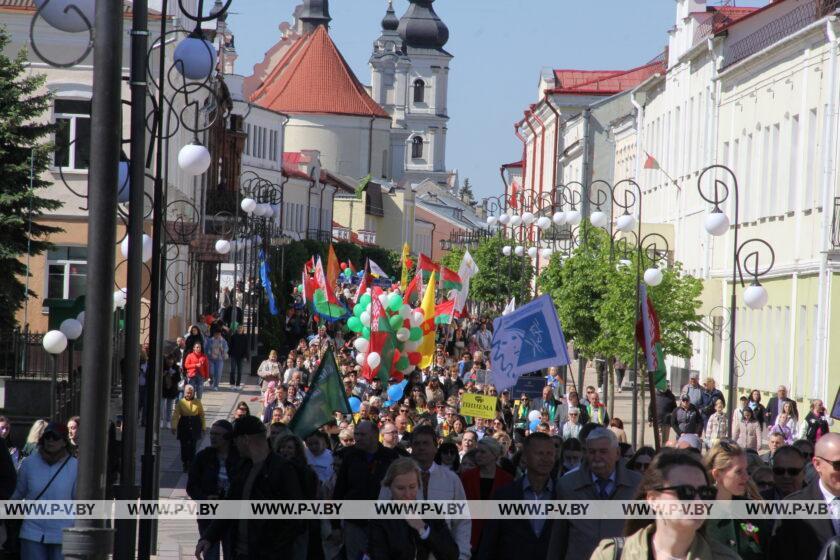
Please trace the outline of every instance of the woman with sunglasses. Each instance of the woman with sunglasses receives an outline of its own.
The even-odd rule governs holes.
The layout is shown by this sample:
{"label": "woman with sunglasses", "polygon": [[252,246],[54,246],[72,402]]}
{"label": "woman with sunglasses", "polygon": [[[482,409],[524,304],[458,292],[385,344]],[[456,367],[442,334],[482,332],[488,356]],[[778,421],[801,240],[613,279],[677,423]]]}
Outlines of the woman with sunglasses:
{"label": "woman with sunglasses", "polygon": [[448,468],[457,474],[460,469],[460,457],[458,448],[456,444],[450,440],[446,440],[439,446],[434,460],[436,464]]}
{"label": "woman with sunglasses", "polygon": [[[714,481],[717,492],[717,500],[761,500],[761,495],[749,476],[747,452],[735,443],[723,440],[710,450],[705,459],[706,465]],[[706,527],[707,534],[712,540],[729,547],[744,560],[764,559],[773,525],[763,520],[713,519],[708,521]]]}
{"label": "woman with sunglasses", "polygon": [[[626,536],[622,551],[616,550],[616,539],[604,539],[592,555],[590,560],[612,560],[619,557],[627,559],[652,558],[656,560],[687,559],[737,560],[738,556],[728,548],[709,538],[703,529],[703,519],[676,519],[659,516],[654,519],[641,517],[629,519],[624,527]],[[668,502],[672,501],[713,500],[717,493],[706,470],[694,453],[677,450],[665,450],[656,456],[644,475],[636,498],[640,500]]]}
{"label": "woman with sunglasses", "polygon": [[656,453],[656,451],[651,446],[643,446],[638,449],[630,458],[626,464],[626,468],[643,474],[650,466]]}

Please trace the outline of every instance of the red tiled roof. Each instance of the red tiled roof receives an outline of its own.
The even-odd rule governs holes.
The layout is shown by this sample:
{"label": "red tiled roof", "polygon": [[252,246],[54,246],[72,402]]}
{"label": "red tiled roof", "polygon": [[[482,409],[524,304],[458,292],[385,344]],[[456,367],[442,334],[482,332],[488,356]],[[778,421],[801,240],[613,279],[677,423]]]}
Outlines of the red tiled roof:
{"label": "red tiled roof", "polygon": [[[554,71],[558,78],[559,86],[546,92],[553,94],[613,95],[630,89],[640,84],[654,74],[665,71],[665,64],[661,60],[642,66],[624,71],[596,71],[562,70]],[[589,80],[585,79],[588,74]]]}
{"label": "red tiled roof", "polygon": [[389,118],[388,114],[369,96],[340,53],[323,26],[319,26],[315,31],[298,41],[281,60],[251,97],[252,101],[265,108],[286,113],[338,114],[371,117]]}
{"label": "red tiled roof", "polygon": [[708,7],[707,10],[714,13],[713,18],[713,33],[719,33],[733,24],[738,21],[772,5],[772,2],[766,6],[760,8],[756,7],[715,6]]}

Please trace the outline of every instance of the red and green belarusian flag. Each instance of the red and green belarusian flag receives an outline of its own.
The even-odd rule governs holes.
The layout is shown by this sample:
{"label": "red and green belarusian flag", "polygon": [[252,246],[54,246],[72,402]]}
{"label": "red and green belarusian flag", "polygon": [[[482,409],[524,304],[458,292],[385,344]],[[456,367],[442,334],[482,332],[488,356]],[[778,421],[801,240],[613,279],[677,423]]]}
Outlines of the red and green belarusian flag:
{"label": "red and green belarusian flag", "polygon": [[371,311],[369,349],[369,353],[378,352],[381,358],[379,367],[372,369],[366,362],[362,368],[362,376],[369,382],[376,378],[383,380],[383,385],[387,386],[391,374],[396,346],[396,337],[390,325],[388,317],[379,297],[384,292],[379,288],[373,288],[371,300]]}
{"label": "red and green belarusian flag", "polygon": [[417,271],[421,272],[424,278],[424,281],[428,281],[429,275],[433,272],[438,272],[440,268],[439,265],[430,258],[424,254],[420,252],[418,259],[417,267]]}
{"label": "red and green belarusian flag", "polygon": [[413,306],[412,302],[420,298],[421,288],[421,275],[416,274],[409,283],[403,295],[403,303],[408,304]]}
{"label": "red and green belarusian flag", "polygon": [[364,271],[361,279],[359,287],[356,292],[354,300],[354,304],[357,304],[362,296],[366,293],[368,288],[370,288],[372,284],[372,280],[370,276],[370,272],[369,261],[366,259]]}
{"label": "red and green belarusian flag", "polygon": [[441,266],[440,268],[441,280],[441,288],[447,293],[451,290],[459,291],[462,287],[462,279],[457,273],[445,267]]}
{"label": "red and green belarusian flag", "polygon": [[447,300],[435,306],[435,325],[450,325],[454,314],[455,304],[455,300]]}
{"label": "red and green belarusian flag", "polygon": [[663,390],[667,387],[665,362],[661,342],[660,323],[652,302],[647,293],[646,286],[643,282],[640,286],[640,294],[641,308],[640,319],[636,326],[636,337],[643,350],[646,360],[647,371],[651,374],[654,386]]}

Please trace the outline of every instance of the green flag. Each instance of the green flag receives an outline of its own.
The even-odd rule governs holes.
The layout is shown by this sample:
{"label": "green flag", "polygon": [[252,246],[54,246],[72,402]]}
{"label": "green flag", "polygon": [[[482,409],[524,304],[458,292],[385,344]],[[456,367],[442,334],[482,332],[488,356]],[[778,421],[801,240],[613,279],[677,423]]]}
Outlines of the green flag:
{"label": "green flag", "polygon": [[345,394],[341,378],[332,350],[330,348],[325,354],[317,371],[310,385],[310,389],[292,420],[289,428],[297,437],[305,438],[333,419],[336,411],[351,415],[351,410]]}
{"label": "green flag", "polygon": [[356,198],[360,199],[362,198],[362,194],[364,190],[368,184],[372,179],[372,175],[368,174],[367,176],[361,179],[357,185],[355,190],[355,194]]}

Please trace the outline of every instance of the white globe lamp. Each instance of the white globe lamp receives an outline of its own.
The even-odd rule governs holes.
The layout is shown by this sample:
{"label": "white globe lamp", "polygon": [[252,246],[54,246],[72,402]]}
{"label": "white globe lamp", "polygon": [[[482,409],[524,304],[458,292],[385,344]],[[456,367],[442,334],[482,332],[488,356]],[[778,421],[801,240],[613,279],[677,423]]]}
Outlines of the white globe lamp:
{"label": "white globe lamp", "polygon": [[536,218],[534,214],[530,212],[525,212],[522,216],[522,221],[525,225],[529,225],[533,224],[536,220]]}
{"label": "white globe lamp", "polygon": [[113,292],[113,299],[114,307],[121,309],[125,308],[127,301],[127,294],[125,289],[121,289]]}
{"label": "white globe lamp", "polygon": [[76,340],[81,336],[83,329],[82,324],[77,319],[71,318],[63,321],[60,326],[59,330],[65,335],[68,340]]}
{"label": "white globe lamp", "polygon": [[747,306],[754,310],[757,310],[763,308],[767,304],[769,296],[767,290],[761,285],[756,283],[747,287],[744,292],[744,300]]}
{"label": "white globe lamp", "polygon": [[[57,29],[71,33],[75,33],[88,30],[88,26],[93,27],[94,23],[95,0],[35,0],[36,7],[40,10],[40,14],[48,24]],[[79,13],[83,13],[84,19]]]}
{"label": "white globe lamp", "polygon": [[[151,237],[145,234],[144,233],[142,241],[142,262],[148,262],[152,257],[153,242]],[[129,253],[129,236],[125,236],[120,246],[122,256],[128,259]]]}
{"label": "white globe lamp", "polygon": [[44,349],[49,353],[55,355],[59,354],[65,350],[68,344],[68,340],[65,334],[59,330],[53,330],[48,332],[43,336],[42,343]]}
{"label": "white globe lamp", "polygon": [[552,221],[549,217],[543,216],[538,219],[536,223],[538,228],[541,230],[545,230],[552,226]]}
{"label": "white globe lamp", "polygon": [[504,256],[510,256],[512,251],[512,250],[511,246],[505,246],[502,248],[502,252]]}
{"label": "white globe lamp", "polygon": [[604,228],[607,226],[609,219],[607,214],[601,211],[594,211],[590,217],[590,221],[592,225],[598,228]]}
{"label": "white globe lamp", "polygon": [[198,80],[202,81],[208,78],[214,69],[216,61],[216,51],[212,43],[199,37],[188,36],[181,41],[176,48],[174,54],[174,66],[176,70],[189,80]]}
{"label": "white globe lamp", "polygon": [[250,214],[254,212],[257,206],[257,202],[251,198],[246,198],[241,201],[240,206],[243,211],[247,214]]}
{"label": "white globe lamp", "polygon": [[523,246],[516,246],[514,250],[515,255],[518,257],[522,257],[524,254],[525,250]]}
{"label": "white globe lamp", "polygon": [[540,253],[542,258],[546,260],[550,259],[554,251],[550,248],[543,248]]}
{"label": "white globe lamp", "polygon": [[211,162],[211,156],[209,150],[200,143],[195,142],[186,145],[182,147],[178,154],[178,162],[179,166],[187,175],[198,176],[204,173],[209,169]]}
{"label": "white globe lamp", "polygon": [[499,222],[503,225],[506,225],[510,223],[511,218],[509,214],[503,214],[498,218]]}
{"label": "white globe lamp", "polygon": [[530,247],[527,252],[529,257],[533,259],[537,257],[538,253],[538,249],[535,247]]}
{"label": "white globe lamp", "polygon": [[231,244],[229,240],[221,239],[216,241],[215,245],[215,249],[218,254],[224,255],[228,254],[231,250]]}
{"label": "white globe lamp", "polygon": [[706,216],[704,223],[704,227],[708,233],[714,236],[719,236],[723,235],[728,231],[730,224],[728,216],[720,211],[714,211]]}
{"label": "white globe lamp", "polygon": [[582,217],[580,212],[576,210],[572,210],[565,213],[566,223],[572,226],[577,225],[582,221]]}
{"label": "white globe lamp", "polygon": [[493,216],[489,216],[487,220],[487,225],[491,227],[496,224],[497,220],[497,217]]}
{"label": "white globe lamp", "polygon": [[663,280],[663,274],[659,268],[652,267],[648,269],[644,272],[644,282],[649,286],[655,287],[661,284]]}
{"label": "white globe lamp", "polygon": [[515,214],[510,217],[510,226],[515,227],[522,223],[522,217],[516,214]]}
{"label": "white globe lamp", "polygon": [[566,223],[566,213],[561,211],[553,213],[552,220],[556,225],[561,226]]}
{"label": "white globe lamp", "polygon": [[118,203],[128,203],[130,198],[130,167],[128,161],[120,161],[118,165]]}
{"label": "white globe lamp", "polygon": [[636,225],[636,221],[633,215],[628,214],[624,214],[616,220],[616,228],[620,231],[626,233],[630,232],[634,229]]}

